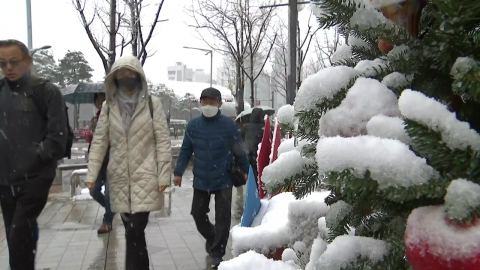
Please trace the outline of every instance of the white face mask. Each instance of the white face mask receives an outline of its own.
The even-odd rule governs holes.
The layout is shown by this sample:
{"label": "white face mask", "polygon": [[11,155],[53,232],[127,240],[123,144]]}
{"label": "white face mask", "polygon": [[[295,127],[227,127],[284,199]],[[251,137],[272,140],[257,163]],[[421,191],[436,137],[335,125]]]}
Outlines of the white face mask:
{"label": "white face mask", "polygon": [[208,105],[204,105],[206,106],[201,106],[201,110],[204,116],[207,117],[215,117],[213,116],[217,115],[219,108],[216,106]]}

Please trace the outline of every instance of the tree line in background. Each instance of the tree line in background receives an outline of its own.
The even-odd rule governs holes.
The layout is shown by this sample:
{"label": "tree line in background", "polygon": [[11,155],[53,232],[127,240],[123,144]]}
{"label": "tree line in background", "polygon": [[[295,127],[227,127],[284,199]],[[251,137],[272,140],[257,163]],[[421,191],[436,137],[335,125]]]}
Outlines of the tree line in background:
{"label": "tree line in background", "polygon": [[190,93],[186,93],[184,96],[180,97],[176,95],[173,89],[167,87],[163,84],[154,85],[150,81],[148,87],[151,94],[160,98],[162,102],[163,108],[165,115],[171,119],[190,120],[198,116],[200,116],[201,112],[199,108],[200,106],[199,102],[195,96]]}
{"label": "tree line in background", "polygon": [[[33,57],[33,61],[32,74],[45,79],[62,87],[71,84],[77,84],[81,82],[90,82],[93,76],[92,73],[94,71],[90,66],[83,53],[79,51],[68,51],[64,56],[64,57],[56,61],[52,53],[47,50],[39,50]],[[0,78],[3,78],[3,74],[0,69]]]}
{"label": "tree line in background", "polygon": [[83,53],[79,51],[68,51],[65,56],[57,61],[54,58],[51,52],[47,50],[41,50],[34,55],[33,60],[33,66],[32,70],[34,74],[50,81],[62,87],[71,84],[77,84],[81,82],[90,82],[93,76],[92,73],[94,71],[90,66]]}

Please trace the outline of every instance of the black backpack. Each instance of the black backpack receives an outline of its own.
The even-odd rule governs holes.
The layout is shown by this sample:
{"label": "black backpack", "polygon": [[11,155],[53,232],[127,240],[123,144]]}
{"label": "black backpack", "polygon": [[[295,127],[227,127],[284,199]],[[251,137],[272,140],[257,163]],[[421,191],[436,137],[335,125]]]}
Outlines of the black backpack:
{"label": "black backpack", "polygon": [[[44,102],[44,88],[46,83],[50,81],[42,79],[36,79],[32,84],[33,95],[32,98],[39,113],[46,122],[47,120],[47,108]],[[64,157],[70,159],[71,159],[71,149],[73,145],[73,141],[74,135],[73,131],[69,123],[68,108],[65,103],[65,111],[67,123],[67,143],[65,149]]]}

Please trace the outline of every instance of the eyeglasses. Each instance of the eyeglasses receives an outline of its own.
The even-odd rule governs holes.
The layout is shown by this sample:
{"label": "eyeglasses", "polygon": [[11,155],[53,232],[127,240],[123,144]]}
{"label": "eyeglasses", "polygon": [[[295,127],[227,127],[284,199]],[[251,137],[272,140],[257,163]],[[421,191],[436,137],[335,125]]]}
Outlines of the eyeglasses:
{"label": "eyeglasses", "polygon": [[9,64],[12,67],[16,67],[20,65],[24,59],[17,60],[15,59],[13,60],[0,60],[0,67],[2,68],[6,68]]}

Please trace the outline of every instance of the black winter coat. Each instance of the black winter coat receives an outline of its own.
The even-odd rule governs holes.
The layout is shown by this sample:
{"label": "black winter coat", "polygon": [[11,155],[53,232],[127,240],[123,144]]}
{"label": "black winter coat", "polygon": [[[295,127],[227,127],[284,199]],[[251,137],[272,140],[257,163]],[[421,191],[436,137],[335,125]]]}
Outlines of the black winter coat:
{"label": "black winter coat", "polygon": [[[27,76],[15,82],[11,82],[4,78],[0,80],[0,185],[12,185],[21,184],[30,180],[43,179],[54,179],[57,160],[62,158],[65,152],[68,133],[64,99],[58,87],[48,82],[42,85],[39,79]],[[35,104],[33,97],[35,87],[42,91],[47,113],[47,120],[42,116]]]}
{"label": "black winter coat", "polygon": [[262,109],[256,108],[252,111],[250,118],[250,122],[244,126],[244,130],[245,136],[244,135],[245,145],[248,154],[253,156],[257,156],[258,147],[259,143],[261,143],[263,135],[264,125],[264,117],[265,115]]}

